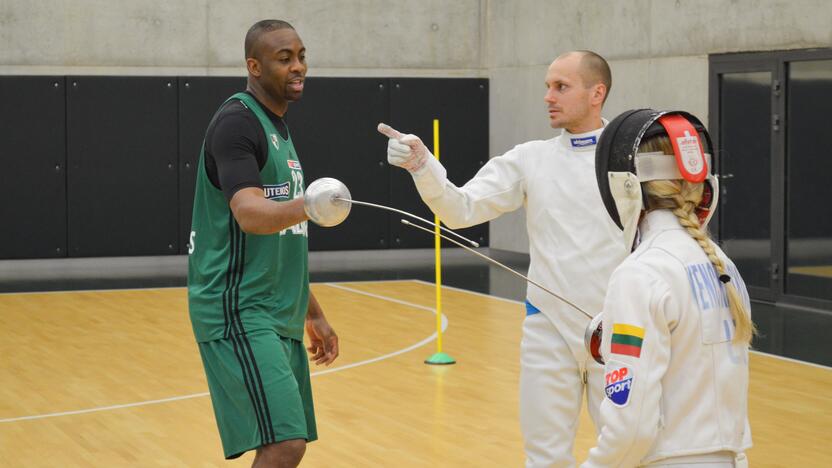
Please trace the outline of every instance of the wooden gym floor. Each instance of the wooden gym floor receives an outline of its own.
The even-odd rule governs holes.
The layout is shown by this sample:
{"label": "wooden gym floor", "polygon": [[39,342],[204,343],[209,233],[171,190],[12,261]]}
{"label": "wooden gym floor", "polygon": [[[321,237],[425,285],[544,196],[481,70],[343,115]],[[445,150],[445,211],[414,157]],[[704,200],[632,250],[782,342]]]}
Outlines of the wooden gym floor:
{"label": "wooden gym floor", "polygon": [[[250,466],[251,454],[229,463],[223,460],[201,363],[188,321],[185,288],[10,294],[0,295],[0,467],[189,466]],[[519,467],[524,462],[517,408],[518,359],[523,309],[517,302],[451,288],[443,289],[443,311],[448,319],[443,348],[459,362],[452,366],[427,366],[421,362],[435,351],[434,289],[432,283],[400,281],[313,284],[314,291],[341,339],[341,356],[331,368],[312,368],[320,440],[310,445],[302,467]],[[752,467],[832,466],[832,450],[827,433],[832,424],[832,370],[755,353],[751,358],[750,416],[755,446],[748,452]],[[595,439],[585,409],[574,453],[581,461]]]}

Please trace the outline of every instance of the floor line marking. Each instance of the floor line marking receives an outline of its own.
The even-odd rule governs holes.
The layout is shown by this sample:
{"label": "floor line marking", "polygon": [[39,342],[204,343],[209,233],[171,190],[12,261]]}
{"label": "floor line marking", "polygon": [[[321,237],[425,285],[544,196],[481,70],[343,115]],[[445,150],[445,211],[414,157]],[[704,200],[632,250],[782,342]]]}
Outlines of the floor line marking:
{"label": "floor line marking", "polygon": [[824,365],[796,359],[778,355],[752,349],[748,351],[753,354],[761,355],[785,361],[804,365],[826,370],[832,371],[832,367]]}
{"label": "floor line marking", "polygon": [[[766,356],[781,360],[818,368],[826,370],[832,370],[832,367],[807,361],[787,357],[752,349],[748,351],[752,354],[754,354]],[[442,288],[446,288],[457,291],[499,300],[516,304],[524,304],[523,302],[479,292],[451,286],[442,285]],[[433,286],[436,284],[419,279],[413,279],[412,281],[426,285]]]}
{"label": "floor line marking", "polygon": [[[444,289],[448,289],[480,296],[503,301],[515,304],[523,305],[524,302],[480,292],[452,286],[442,284],[444,285],[440,286]],[[427,285],[434,287],[435,283],[430,282],[419,279],[412,279],[411,281]]]}
{"label": "floor line marking", "polygon": [[[7,423],[19,421],[44,419],[48,418],[97,412],[157,404],[209,396],[208,392],[199,393],[145,401],[84,409],[35,415],[0,419],[0,423]],[[429,343],[437,338],[437,332],[433,332],[429,337],[425,338],[414,344],[381,356],[334,368],[310,373],[312,377],[333,373],[381,361],[412,351]],[[435,309],[401,300],[381,295],[366,292],[333,283],[320,283],[325,285],[351,292],[427,311],[436,314]],[[442,313],[441,325],[443,333],[447,328],[449,323],[447,317]]]}
{"label": "floor line marking", "polygon": [[[173,289],[187,289],[187,286],[156,286],[158,287],[136,288],[120,288],[98,289],[79,289],[61,290],[39,291],[0,292],[0,296],[9,295],[25,295],[48,294],[74,293],[103,292],[141,291],[161,291]],[[415,280],[411,279],[387,279],[385,280],[362,280],[340,281],[334,283],[381,283],[404,282],[411,282]],[[334,282],[321,281],[323,282],[310,282],[310,284],[329,284]]]}

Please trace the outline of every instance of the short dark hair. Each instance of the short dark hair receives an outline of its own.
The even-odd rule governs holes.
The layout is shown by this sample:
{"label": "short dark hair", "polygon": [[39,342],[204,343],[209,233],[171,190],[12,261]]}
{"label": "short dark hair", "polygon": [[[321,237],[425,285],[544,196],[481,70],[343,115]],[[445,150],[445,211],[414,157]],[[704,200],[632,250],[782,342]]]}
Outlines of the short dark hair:
{"label": "short dark hair", "polygon": [[274,19],[265,19],[257,22],[249,28],[245,38],[244,48],[245,50],[245,58],[258,58],[256,55],[256,48],[259,38],[265,33],[282,29],[294,29],[294,27],[286,21]]}
{"label": "short dark hair", "polygon": [[578,50],[573,52],[581,55],[582,80],[586,86],[591,86],[600,83],[604,84],[606,88],[605,101],[609,94],[612,84],[611,70],[606,60],[601,56],[593,51],[585,50]]}

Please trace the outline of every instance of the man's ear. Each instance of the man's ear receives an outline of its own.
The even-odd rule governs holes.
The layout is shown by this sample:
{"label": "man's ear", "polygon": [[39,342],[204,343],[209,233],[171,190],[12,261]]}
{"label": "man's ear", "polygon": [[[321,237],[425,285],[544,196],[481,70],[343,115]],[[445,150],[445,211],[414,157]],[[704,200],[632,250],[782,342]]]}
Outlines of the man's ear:
{"label": "man's ear", "polygon": [[246,58],[246,62],[248,73],[253,76],[259,77],[261,74],[261,67],[260,63],[257,59],[253,58]]}
{"label": "man's ear", "polygon": [[597,83],[593,88],[593,97],[592,95],[593,104],[599,104],[597,105],[603,104],[606,97],[608,91],[606,86],[602,83]]}

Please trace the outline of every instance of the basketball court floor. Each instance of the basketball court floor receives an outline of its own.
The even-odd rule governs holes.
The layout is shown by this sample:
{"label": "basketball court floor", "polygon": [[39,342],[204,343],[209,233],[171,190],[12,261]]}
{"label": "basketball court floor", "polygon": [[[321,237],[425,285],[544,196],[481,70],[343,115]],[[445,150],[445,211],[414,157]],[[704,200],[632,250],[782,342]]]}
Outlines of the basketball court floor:
{"label": "basketball court floor", "polygon": [[[435,304],[431,262],[390,258],[373,266],[361,265],[360,255],[312,264],[313,290],[341,339],[341,355],[331,367],[311,367],[320,440],[310,445],[302,467],[522,467],[523,453],[518,417],[519,346],[523,316],[521,281],[458,253],[448,254],[443,292],[444,350],[458,361],[454,366],[428,366],[422,362],[436,350]],[[118,275],[98,272],[99,280],[71,278],[5,284],[16,291],[0,295],[0,467],[45,467],[154,466],[173,467],[250,466],[252,454],[230,462],[223,460],[203,371],[188,319],[185,287],[149,287],[145,289],[92,289],[81,286],[113,285]],[[826,430],[832,425],[832,369],[755,353],[751,356],[750,415],[755,446],[748,453],[752,467],[832,467],[832,450]],[[583,460],[595,437],[584,408],[575,449],[576,459]],[[148,278],[145,285],[176,280],[182,265],[171,267],[173,280]],[[432,260],[430,252],[416,255]]]}

